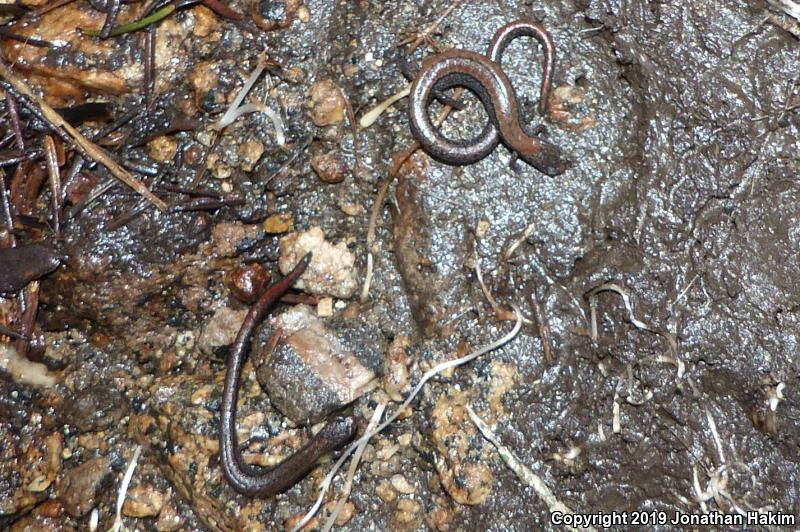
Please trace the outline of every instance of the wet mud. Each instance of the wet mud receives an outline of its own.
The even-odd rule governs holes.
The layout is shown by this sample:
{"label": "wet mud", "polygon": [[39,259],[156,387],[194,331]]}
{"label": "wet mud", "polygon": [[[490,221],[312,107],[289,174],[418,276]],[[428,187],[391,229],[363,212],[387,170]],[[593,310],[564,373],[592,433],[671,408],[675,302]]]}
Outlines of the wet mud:
{"label": "wet mud", "polygon": [[[66,218],[56,247],[60,265],[18,273],[10,290],[39,278],[37,328],[45,346],[0,375],[0,525],[15,530],[52,528],[87,530],[95,512],[102,530],[113,526],[118,487],[138,445],[142,447],[123,514],[125,526],[161,530],[290,530],[313,503],[332,461],[326,461],[293,488],[271,499],[242,497],[227,485],[219,464],[219,417],[227,351],[259,286],[280,278],[300,236],[314,235],[313,248],[329,259],[272,314],[276,317],[296,302],[316,306],[313,324],[376,376],[347,408],[365,429],[376,406],[386,401],[390,413],[426,371],[501,337],[514,326],[513,304],[524,316],[520,333],[503,347],[431,379],[406,413],[368,444],[337,528],[344,530],[555,530],[548,505],[511,470],[470,419],[467,405],[491,426],[500,441],[573,512],[780,512],[800,518],[800,184],[800,42],[791,18],[768,2],[669,2],[578,0],[555,2],[340,1],[258,2],[260,29],[254,27],[250,4],[230,2],[247,20],[228,20],[202,5],[178,10],[155,29],[157,77],[152,98],[160,118],[124,127],[107,149],[155,175],[136,173],[174,206],[191,198],[173,187],[209,189],[227,200],[210,209],[158,211],[120,183]],[[572,164],[562,176],[547,177],[500,146],[478,163],[453,168],[418,151],[400,165],[401,154],[413,145],[405,98],[354,135],[355,119],[406,87],[398,43],[433,24],[451,7],[415,54],[430,54],[434,45],[484,52],[496,28],[525,15],[541,22],[556,42],[554,92],[546,118],[537,114],[542,52],[532,39],[517,39],[505,52],[501,66],[516,88],[522,113]],[[3,57],[16,59],[52,106],[111,100],[116,111],[144,105],[137,33],[95,42],[100,58],[87,64],[90,47],[71,35],[76,52],[29,50],[4,39]],[[263,381],[273,375],[266,336],[280,336],[273,319],[259,331],[239,391],[238,431],[246,462],[273,466],[307,440],[307,409],[292,404],[291,381],[272,400]],[[210,126],[222,116],[263,55],[278,64],[256,83],[250,96],[279,113],[285,144],[264,112],[246,113],[219,133]],[[488,119],[477,98],[465,93],[466,108],[449,114],[440,129],[450,138],[470,138]],[[22,219],[41,218],[18,232],[21,244],[52,243],[46,186]],[[70,208],[111,175],[100,165],[87,167],[66,194]],[[2,294],[0,324],[14,331],[24,320],[14,294]],[[105,15],[77,1],[74,26],[101,26]],[[286,364],[313,349],[282,344],[276,350]],[[339,497],[327,497],[310,528],[321,529]],[[27,21],[13,31],[52,40],[58,36]],[[374,241],[368,239],[371,211],[382,187],[389,187],[375,221]],[[282,374],[304,379],[303,367],[286,367]],[[48,129],[30,117],[30,137]],[[444,106],[434,101],[429,112],[435,118]],[[361,292],[371,268],[369,292]]]}

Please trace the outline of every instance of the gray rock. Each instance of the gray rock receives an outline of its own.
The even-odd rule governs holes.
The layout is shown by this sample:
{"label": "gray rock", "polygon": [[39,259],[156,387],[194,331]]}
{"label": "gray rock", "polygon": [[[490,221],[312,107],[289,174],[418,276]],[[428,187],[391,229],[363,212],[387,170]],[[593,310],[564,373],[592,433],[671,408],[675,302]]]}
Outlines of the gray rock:
{"label": "gray rock", "polygon": [[345,341],[333,331],[305,305],[299,305],[270,320],[260,331],[254,346],[254,361],[259,382],[268,392],[273,406],[295,422],[300,423],[310,420],[316,422],[360,397],[370,386],[376,373],[364,365]]}

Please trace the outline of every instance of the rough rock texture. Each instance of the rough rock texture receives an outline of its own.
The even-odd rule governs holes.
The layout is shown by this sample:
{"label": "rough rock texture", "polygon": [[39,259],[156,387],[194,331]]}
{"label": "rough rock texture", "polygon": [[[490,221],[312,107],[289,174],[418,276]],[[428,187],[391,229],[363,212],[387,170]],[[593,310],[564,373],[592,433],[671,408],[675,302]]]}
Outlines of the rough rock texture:
{"label": "rough rock texture", "polygon": [[[173,205],[188,200],[180,187],[197,187],[245,201],[198,212],[158,212],[120,184],[78,209],[93,188],[113,178],[102,166],[87,164],[66,192],[65,222],[55,238],[46,168],[37,152],[48,129],[21,105],[26,164],[9,163],[18,147],[10,120],[0,120],[3,165],[18,239],[57,242],[67,260],[42,281],[37,320],[49,345],[42,359],[59,378],[53,387],[38,388],[0,376],[0,527],[89,529],[90,501],[63,504],[65,481],[91,460],[109,460],[109,485],[93,494],[102,531],[112,527],[117,486],[137,444],[145,446],[133,483],[170,495],[157,515],[125,519],[129,529],[275,530],[290,527],[311,505],[329,463],[275,499],[244,498],[231,491],[219,472],[217,440],[225,348],[200,349],[202,331],[221,308],[245,309],[226,281],[235,268],[258,262],[273,279],[290,270],[308,249],[318,261],[288,296],[309,305],[326,295],[323,323],[370,371],[387,377],[349,407],[364,427],[377,404],[402,397],[431,368],[493,341],[511,330],[510,303],[526,317],[518,336],[504,346],[431,379],[403,415],[367,445],[340,523],[343,529],[555,530],[547,508],[480,437],[463,411],[468,403],[495,429],[499,439],[544,481],[562,503],[582,513],[662,510],[670,513],[720,510],[771,508],[800,516],[800,383],[796,353],[800,344],[800,292],[798,288],[800,133],[800,56],[790,20],[761,0],[647,2],[643,0],[328,2],[233,2],[227,4],[245,16],[238,23],[200,6],[185,6],[156,25],[156,89],[148,108],[142,81],[145,29],[105,40],[78,35],[75,26],[98,27],[105,16],[88,2],[66,4],[46,17],[3,18],[3,30],[68,42],[68,47],[43,48],[2,38],[2,50],[23,61],[23,76],[51,102],[112,101],[114,118],[134,108],[135,118],[101,143]],[[484,53],[495,29],[520,16],[535,17],[552,33],[556,48],[552,109],[544,118],[537,113],[542,49],[529,37],[513,42],[501,61],[517,92],[525,125],[560,148],[573,165],[562,177],[546,178],[501,146],[472,166],[450,167],[417,152],[392,179],[389,172],[413,143],[404,101],[397,102],[368,127],[357,129],[362,114],[408,86],[399,69],[400,41],[423,37],[411,64],[434,52],[428,41]],[[248,462],[272,465],[305,442],[305,432],[276,410],[257,380],[253,358],[244,367],[238,427]],[[277,110],[287,142],[279,145],[272,120],[262,112],[246,113],[220,133],[207,127],[225,111],[266,51],[272,64],[245,101]],[[487,122],[483,107],[467,92],[465,109],[448,114],[440,129],[449,137],[467,139]],[[23,316],[15,296],[0,302],[0,323],[17,327]],[[363,301],[352,303],[364,280],[371,252],[373,280]],[[322,529],[335,501],[327,499],[309,527]],[[123,4],[122,21],[131,20],[145,4]],[[106,123],[78,126],[90,138]],[[173,117],[190,129],[164,132]],[[8,99],[0,97],[0,116],[10,116]],[[62,177],[75,158],[67,145]],[[248,27],[274,20],[274,32]],[[379,190],[387,193],[371,218]],[[108,403],[119,393],[119,411]]]}
{"label": "rough rock texture", "polygon": [[326,241],[324,232],[318,226],[301,233],[293,233],[282,238],[280,242],[281,251],[280,266],[281,272],[285,274],[292,270],[299,260],[308,252],[313,252],[313,257],[306,271],[297,282],[296,286],[311,293],[321,295],[327,295],[348,300],[355,292],[357,287],[356,272],[354,267],[355,257],[344,241],[334,245]]}
{"label": "rough rock texture", "polygon": [[101,492],[110,486],[112,480],[109,459],[100,457],[90,460],[73,469],[65,476],[59,489],[59,498],[62,502],[67,513],[74,517],[80,517],[88,513],[97,503],[97,498]]}
{"label": "rough rock texture", "polygon": [[253,357],[259,381],[269,394],[272,405],[294,422],[300,423],[310,420],[315,423],[324,420],[330,413],[348,405],[367,391],[375,378],[375,373],[362,364],[347,344],[325,325],[309,306],[299,305],[280,314],[269,322],[260,336]]}

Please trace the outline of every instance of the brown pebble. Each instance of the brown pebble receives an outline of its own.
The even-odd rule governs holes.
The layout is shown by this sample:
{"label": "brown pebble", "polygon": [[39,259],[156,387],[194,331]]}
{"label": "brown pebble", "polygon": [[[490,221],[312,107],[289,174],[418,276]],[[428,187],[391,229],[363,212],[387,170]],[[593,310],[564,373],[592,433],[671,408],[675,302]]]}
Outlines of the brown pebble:
{"label": "brown pebble", "polygon": [[73,469],[66,474],[59,487],[59,496],[67,513],[74,517],[81,517],[89,512],[97,503],[98,497],[103,489],[110,485],[112,479],[110,464],[108,458],[95,458]]}
{"label": "brown pebble", "polygon": [[394,528],[412,529],[419,519],[420,518],[419,514],[421,510],[421,505],[416,501],[408,499],[400,499],[397,504],[397,509],[392,518],[392,524]]}
{"label": "brown pebble", "polygon": [[332,80],[326,79],[315,82],[311,89],[311,100],[310,104],[311,114],[311,118],[314,124],[320,127],[331,125],[340,122],[344,119],[345,100],[339,87]]}
{"label": "brown pebble", "polygon": [[296,84],[300,84],[305,82],[307,76],[305,70],[299,67],[290,67],[283,70],[283,77],[287,82]]}
{"label": "brown pebble", "polygon": [[254,303],[267,285],[271,279],[271,275],[258,263],[252,263],[234,268],[225,278],[226,285],[237,299],[246,303]]}
{"label": "brown pebble", "polygon": [[347,171],[347,167],[343,161],[331,152],[328,153],[312,155],[310,162],[313,170],[323,182],[333,184],[342,182],[345,178]]}
{"label": "brown pebble", "polygon": [[259,28],[265,31],[269,31],[290,26],[298,9],[302,4],[302,0],[278,0],[276,1],[268,1],[256,2],[251,9],[251,15],[254,21]]}
{"label": "brown pebble", "polygon": [[376,494],[385,502],[391,502],[397,499],[397,493],[392,486],[390,482],[386,480],[382,480],[378,485],[375,490]]}
{"label": "brown pebble", "polygon": [[155,487],[148,483],[144,483],[133,487],[128,490],[122,509],[122,513],[127,516],[140,518],[156,516],[160,512],[166,498],[165,494],[155,489]]}
{"label": "brown pebble", "polygon": [[80,433],[101,431],[117,424],[126,412],[127,403],[121,393],[114,387],[107,385],[97,385],[90,387],[84,388],[69,396],[63,412],[63,420]]}
{"label": "brown pebble", "polygon": [[190,166],[194,166],[201,162],[204,154],[204,149],[200,144],[193,143],[184,150],[183,155],[185,163]]}
{"label": "brown pebble", "polygon": [[396,474],[391,477],[390,481],[393,488],[400,493],[405,494],[413,494],[416,490],[415,486],[408,481],[402,474]]}
{"label": "brown pebble", "polygon": [[58,499],[49,499],[38,505],[34,510],[34,514],[38,516],[54,518],[58,518],[62,516],[64,512],[64,503]]}
{"label": "brown pebble", "polygon": [[271,234],[279,234],[284,233],[292,229],[294,220],[293,218],[293,214],[289,212],[282,213],[278,213],[270,216],[263,222],[263,227],[266,233]]}
{"label": "brown pebble", "polygon": [[400,402],[404,400],[404,393],[410,389],[409,374],[408,376],[406,349],[411,345],[410,338],[404,335],[398,335],[389,348],[384,365],[385,369],[383,379],[384,389],[389,396],[393,401]]}
{"label": "brown pebble", "polygon": [[168,502],[162,509],[155,525],[157,532],[173,532],[182,529],[184,524],[185,519],[172,503]]}

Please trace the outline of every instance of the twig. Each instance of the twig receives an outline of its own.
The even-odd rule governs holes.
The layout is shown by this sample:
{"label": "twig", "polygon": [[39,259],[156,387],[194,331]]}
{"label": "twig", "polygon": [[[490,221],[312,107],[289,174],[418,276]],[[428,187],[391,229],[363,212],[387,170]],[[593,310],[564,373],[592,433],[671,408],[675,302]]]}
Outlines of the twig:
{"label": "twig", "polygon": [[[360,302],[364,303],[367,301],[372,278],[374,265],[373,248],[377,223],[377,219],[389,188],[396,177],[403,164],[420,146],[418,142],[414,142],[410,148],[397,157],[385,181],[379,191],[372,209],[369,221],[367,235],[367,270],[364,283],[360,297]],[[453,108],[449,106],[445,106],[442,110],[437,120],[437,124],[441,124]],[[459,99],[464,89],[457,89],[454,93],[454,99]]]}
{"label": "twig", "polygon": [[134,451],[134,453],[122,480],[118,494],[116,504],[116,515],[114,523],[110,530],[114,532],[117,532],[124,527],[121,514],[123,505],[125,500],[128,488],[134,472],[142,449],[141,445],[138,445]]}
{"label": "twig", "polygon": [[467,363],[489,352],[501,347],[516,337],[522,325],[522,316],[520,310],[512,304],[517,319],[511,331],[499,339],[476,350],[460,358],[438,364],[430,370],[426,372],[401,405],[382,423],[372,430],[367,432],[347,448],[342,454],[322,483],[318,497],[315,503],[302,519],[293,527],[292,532],[297,532],[315,515],[334,477],[343,463],[363,442],[368,441],[375,435],[379,433],[397,419],[417,396],[427,381],[439,373],[444,371]]}
{"label": "twig", "polygon": [[533,314],[534,320],[536,324],[542,344],[544,354],[545,362],[548,366],[552,364],[552,350],[550,340],[551,330],[543,309],[539,302],[534,289],[531,289],[530,304]]}
{"label": "twig", "polygon": [[720,462],[725,465],[726,460],[721,441],[716,425],[715,421],[711,413],[707,407],[704,408],[711,433],[712,433],[719,457]]}
{"label": "twig", "polygon": [[621,286],[615,283],[604,283],[588,291],[586,294],[590,307],[591,321],[592,341],[596,341],[598,337],[596,309],[597,303],[597,294],[604,291],[610,291],[616,293],[621,296],[626,310],[628,311],[629,321],[638,329],[647,331],[662,337],[666,340],[669,346],[669,350],[674,356],[677,352],[677,342],[674,336],[667,332],[660,331],[653,326],[646,323],[636,318],[630,296],[626,290]]}
{"label": "twig", "polygon": [[94,160],[103,165],[116,177],[152,203],[161,211],[167,211],[167,204],[155,195],[141,182],[115,162],[107,152],[86,138],[78,131],[68,123],[51,107],[41,98],[33,93],[25,81],[14,73],[4,64],[0,63],[0,74],[13,88],[26,97],[31,99],[41,113],[55,128],[63,128],[81,150]]}
{"label": "twig", "polygon": [[480,259],[476,250],[474,250],[473,258],[474,262],[474,267],[479,285],[485,297],[489,303],[495,315],[498,315],[498,305],[492,294],[484,282],[483,277],[482,269],[480,265]]}
{"label": "twig", "polygon": [[[15,244],[14,227],[14,222],[13,215],[11,211],[11,203],[5,180],[5,173],[0,167],[0,205],[2,208],[2,212],[7,233],[8,234],[7,239],[12,248]],[[4,244],[4,242],[0,241],[0,245]]]}
{"label": "twig", "polygon": [[60,208],[61,188],[60,173],[55,143],[51,135],[45,135],[44,140],[44,149],[45,153],[52,199],[53,226],[56,236],[60,238],[61,224],[61,212]]}
{"label": "twig", "polygon": [[156,35],[154,26],[150,26],[143,34],[142,38],[143,42],[143,53],[144,59],[143,63],[144,73],[143,87],[145,96],[146,110],[151,111],[155,102],[156,63],[155,60],[155,39]]}
{"label": "twig", "polygon": [[445,10],[440,17],[420,31],[415,33],[414,37],[410,37],[400,42],[399,45],[410,44],[409,51],[407,52],[411,53],[424,41],[429,38],[431,34],[457,6],[458,7],[464,0],[454,0]]}
{"label": "twig", "polygon": [[504,260],[508,261],[513,255],[517,248],[529,238],[533,234],[536,229],[536,223],[532,222],[526,227],[521,236],[511,243],[506,250],[503,255]]}
{"label": "twig", "polygon": [[17,103],[9,92],[6,90],[5,97],[6,95],[7,108],[15,136],[15,142],[20,151],[25,152],[25,147],[18,112]]}
{"label": "twig", "polygon": [[368,224],[366,248],[367,250],[367,268],[360,298],[360,303],[366,303],[370,289],[374,266],[373,249],[377,224],[377,219],[382,207],[389,188],[396,177],[401,167],[411,156],[420,145],[415,142],[410,148],[398,156],[391,169],[388,176],[380,188],[373,206]]}
{"label": "twig", "polygon": [[[553,493],[541,478],[525,465],[507,448],[500,443],[498,438],[489,427],[473,410],[470,405],[466,405],[468,414],[483,436],[494,446],[505,463],[525,485],[532,487],[538,497],[547,504],[550,513],[558,512],[565,514],[574,515],[575,513],[555,497]],[[566,527],[570,530],[583,530],[594,531],[593,526],[582,529],[577,529],[573,527]]]}
{"label": "twig", "polygon": [[[341,491],[341,495],[340,499],[323,528],[323,532],[328,532],[332,527],[336,519],[345,505],[351,491],[354,477],[357,468],[359,464],[364,450],[368,442],[365,439],[358,447],[350,464],[346,481]],[[385,400],[377,405],[367,428],[365,432],[370,432],[376,427],[379,422],[388,403],[389,402]]]}
{"label": "twig", "polygon": [[367,112],[363,114],[359,122],[360,129],[365,129],[372,125],[376,120],[382,114],[396,102],[410,94],[410,89],[411,85],[409,84],[406,88],[384,100]]}
{"label": "twig", "polygon": [[788,15],[794,18],[800,22],[800,5],[792,0],[768,0],[768,3],[781,10]]}
{"label": "twig", "polygon": [[360,165],[358,134],[358,125],[355,118],[355,113],[351,102],[344,90],[339,87],[339,92],[344,100],[348,119],[350,123],[352,138],[353,136],[353,146],[354,166],[352,172],[353,178],[355,181],[358,177],[358,172]]}

